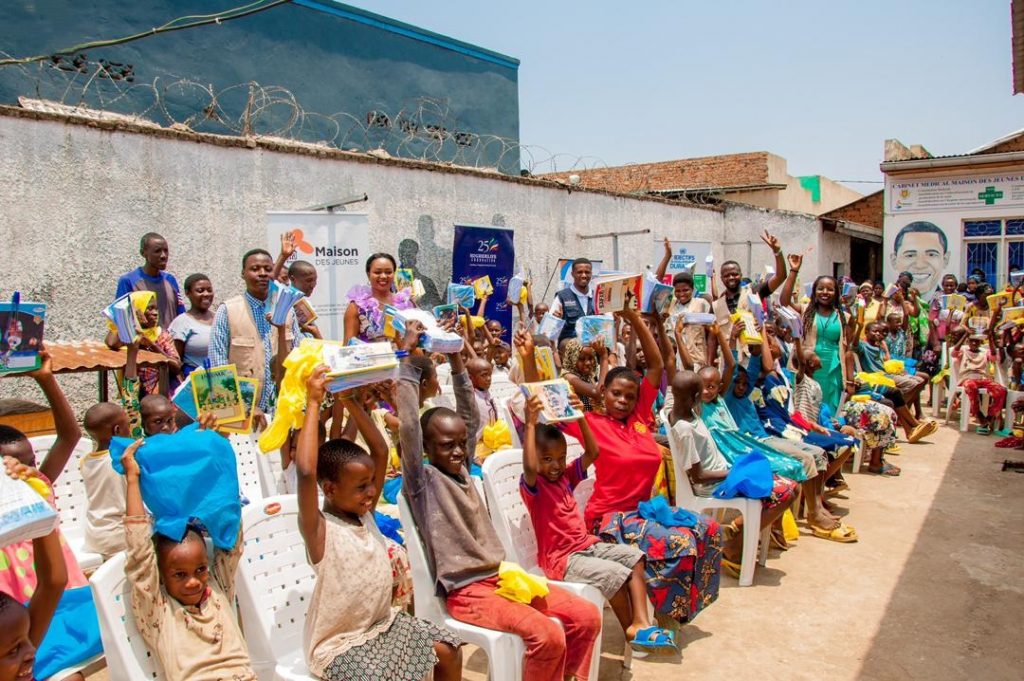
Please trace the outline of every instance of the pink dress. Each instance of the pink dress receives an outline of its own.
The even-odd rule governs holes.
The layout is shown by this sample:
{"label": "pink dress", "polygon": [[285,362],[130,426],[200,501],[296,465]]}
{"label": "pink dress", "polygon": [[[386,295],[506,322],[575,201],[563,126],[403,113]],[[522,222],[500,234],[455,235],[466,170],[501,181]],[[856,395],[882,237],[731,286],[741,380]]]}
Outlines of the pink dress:
{"label": "pink dress", "polygon": [[[32,540],[3,547],[0,551],[0,590],[6,593],[22,603],[27,602],[33,594],[37,583],[37,578],[34,565],[34,558]],[[67,590],[89,585],[88,581],[78,564],[72,551],[58,528],[57,529],[68,574]],[[40,478],[52,487],[50,481],[40,473]]]}
{"label": "pink dress", "polygon": [[[373,297],[371,287],[364,285],[358,285],[351,288],[347,294],[349,301],[355,304],[358,310],[359,318],[359,331],[357,337],[363,342],[380,342],[388,340],[384,335],[384,315],[383,306]],[[410,309],[416,307],[411,298],[412,290],[411,286],[393,295],[393,306],[399,310]]]}

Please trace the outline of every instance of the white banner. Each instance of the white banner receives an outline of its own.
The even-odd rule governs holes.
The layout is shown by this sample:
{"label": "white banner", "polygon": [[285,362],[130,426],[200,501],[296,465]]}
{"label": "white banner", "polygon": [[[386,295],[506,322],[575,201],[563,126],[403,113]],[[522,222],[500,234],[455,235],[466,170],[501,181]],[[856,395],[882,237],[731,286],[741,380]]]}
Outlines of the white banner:
{"label": "white banner", "polygon": [[370,255],[368,217],[366,213],[290,212],[267,212],[267,249],[276,257],[280,250],[281,235],[288,231],[296,232],[296,251],[289,263],[297,259],[309,262],[316,267],[318,275],[317,285],[310,300],[318,315],[317,324],[325,339],[341,340],[343,336],[343,319],[348,300],[346,294],[353,285],[367,284],[364,259]]}
{"label": "white banner", "polygon": [[[708,242],[676,241],[670,241],[672,255],[665,273],[671,276],[685,270],[691,272],[694,276],[695,289],[699,293],[704,293],[707,288],[705,265],[706,257],[712,253],[712,244]],[[664,244],[663,240],[655,240],[652,264],[660,263],[664,255]]]}
{"label": "white banner", "polygon": [[889,214],[915,212],[1012,207],[1024,207],[1024,176],[1012,174],[1005,175],[955,176],[901,180],[896,177],[888,178],[887,190]]}

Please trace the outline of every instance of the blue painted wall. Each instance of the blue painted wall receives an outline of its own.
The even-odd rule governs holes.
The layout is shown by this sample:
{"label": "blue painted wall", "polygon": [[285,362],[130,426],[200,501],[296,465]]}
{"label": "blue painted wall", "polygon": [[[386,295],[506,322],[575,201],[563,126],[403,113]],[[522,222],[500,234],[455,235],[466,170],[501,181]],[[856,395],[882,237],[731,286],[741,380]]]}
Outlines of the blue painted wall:
{"label": "blue painted wall", "polygon": [[[253,131],[358,150],[383,148],[393,155],[500,168],[504,173],[519,173],[518,60],[329,0],[299,0],[231,22],[154,36],[123,45],[85,50],[85,62],[66,56],[57,64],[0,67],[0,103],[15,104],[19,96],[38,97],[144,116],[163,125],[182,123],[201,131],[236,134],[249,125]],[[0,13],[0,54],[17,57],[44,54],[89,41],[131,35],[186,15],[206,15],[240,6],[241,0],[196,0],[117,2],[110,0],[6,0]]]}

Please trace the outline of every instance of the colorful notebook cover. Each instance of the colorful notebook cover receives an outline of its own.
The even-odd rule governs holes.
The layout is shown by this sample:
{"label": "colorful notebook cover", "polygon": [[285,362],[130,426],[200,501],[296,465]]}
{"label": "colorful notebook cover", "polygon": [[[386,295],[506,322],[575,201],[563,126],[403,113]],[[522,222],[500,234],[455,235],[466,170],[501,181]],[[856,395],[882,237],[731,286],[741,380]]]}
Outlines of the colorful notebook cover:
{"label": "colorful notebook cover", "polygon": [[557,342],[562,331],[565,325],[565,320],[546,312],[537,328],[537,333],[546,337],[553,342]]}
{"label": "colorful notebook cover", "polygon": [[141,332],[141,325],[130,299],[130,294],[125,294],[117,299],[103,310],[103,314],[116,328],[120,342],[126,345],[133,343]]}
{"label": "colorful notebook cover", "polygon": [[271,315],[271,322],[276,325],[282,325],[286,323],[288,314],[296,303],[304,297],[303,293],[291,285],[284,285],[272,280],[270,286],[270,295],[266,307],[267,313]]}
{"label": "colorful notebook cover", "polygon": [[450,283],[447,289],[447,302],[450,304],[455,304],[468,309],[472,308],[476,299],[475,286],[469,285]]}
{"label": "colorful notebook cover", "polygon": [[552,349],[548,347],[537,347],[535,350],[535,363],[540,381],[554,380],[557,376],[557,370]]}
{"label": "colorful notebook cover", "polygon": [[242,421],[238,423],[217,428],[225,432],[244,434],[248,434],[252,433],[253,426],[252,422],[254,410],[257,403],[260,391],[260,381],[255,378],[238,377],[239,391],[242,399],[244,411],[244,417]]}
{"label": "colorful notebook cover", "polygon": [[542,404],[542,411],[540,415],[540,422],[549,423],[578,420],[583,417],[583,413],[573,408],[569,400],[570,388],[568,382],[562,379],[523,384],[519,387],[527,398],[534,396],[539,397]]}
{"label": "colorful notebook cover", "polygon": [[610,350],[615,350],[615,325],[614,318],[610,315],[594,315],[581,317],[576,324],[581,343],[585,346],[589,345],[595,341],[601,341]]}
{"label": "colorful notebook cover", "polygon": [[493,295],[494,289],[491,281],[489,275],[485,275],[477,279],[472,282],[474,290],[475,296],[478,299],[488,296]]}
{"label": "colorful notebook cover", "polygon": [[641,275],[630,275],[598,278],[594,282],[594,308],[596,314],[615,313],[628,307],[634,310],[639,309],[643,294],[643,279]]}
{"label": "colorful notebook cover", "polygon": [[654,275],[649,272],[644,274],[643,285],[643,298],[642,307],[644,312],[660,315],[667,313],[672,303],[674,292],[674,288],[670,285],[660,283]]}
{"label": "colorful notebook cover", "polygon": [[413,287],[414,283],[414,277],[413,270],[409,268],[400,268],[396,270],[394,278],[394,283],[396,291],[401,291],[407,288]]}
{"label": "colorful notebook cover", "polygon": [[310,324],[316,320],[318,316],[315,310],[307,298],[304,297],[295,303],[293,309],[296,319],[300,326],[305,326]]}
{"label": "colorful notebook cover", "polygon": [[20,298],[10,302],[0,303],[0,374],[37,370],[41,366],[40,351],[43,341],[46,311],[46,303],[21,302]]}
{"label": "colorful notebook cover", "polygon": [[507,301],[514,305],[526,302],[524,295],[525,287],[525,276],[520,273],[510,278],[507,290]]}
{"label": "colorful notebook cover", "polygon": [[192,395],[195,406],[195,411],[198,415],[213,413],[217,418],[218,426],[239,423],[245,419],[244,403],[241,397],[236,365],[230,364],[204,369],[197,369],[189,375]]}
{"label": "colorful notebook cover", "polygon": [[458,323],[458,306],[454,304],[445,304],[436,306],[432,310],[435,318],[442,327],[450,324],[454,325]]}

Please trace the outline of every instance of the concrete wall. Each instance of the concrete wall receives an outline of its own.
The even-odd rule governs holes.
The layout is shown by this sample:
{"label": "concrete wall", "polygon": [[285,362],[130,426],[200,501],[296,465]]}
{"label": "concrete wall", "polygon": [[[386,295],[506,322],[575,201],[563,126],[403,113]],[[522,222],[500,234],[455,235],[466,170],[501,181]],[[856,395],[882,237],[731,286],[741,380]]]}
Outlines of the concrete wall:
{"label": "concrete wall", "polygon": [[[19,96],[39,97],[123,113],[140,114],[165,126],[177,122],[208,133],[239,134],[250,93],[249,82],[258,83],[251,122],[256,134],[274,134],[312,142],[327,140],[339,148],[365,150],[380,147],[405,158],[428,158],[467,165],[500,167],[504,173],[519,174],[518,60],[330,0],[296,0],[291,3],[233,21],[155,36],[118,46],[88,49],[84,63],[69,55],[55,68],[48,63],[0,69],[0,103],[16,104]],[[0,23],[0,55],[36,55],[95,40],[137,34],[181,16],[213,14],[238,6],[233,0],[158,0],[69,2],[65,0],[7,0]],[[383,125],[367,127],[373,111],[386,115],[375,119]],[[489,136],[501,137],[512,143],[508,150]]]}
{"label": "concrete wall", "polygon": [[[667,236],[675,240],[711,241],[717,263],[731,256],[747,268],[746,245],[723,245],[723,241],[750,241],[753,273],[773,258],[758,236],[766,229],[778,235],[785,247],[819,242],[820,228],[814,217],[734,205],[722,209],[552,187],[540,181],[307,148],[284,148],[273,143],[160,131],[121,131],[114,123],[96,127],[49,116],[0,110],[0,243],[0,299],[19,288],[24,298],[50,303],[47,336],[58,341],[100,337],[104,329],[99,310],[113,298],[117,275],[139,265],[137,238],[152,229],[166,236],[171,246],[170,270],[180,279],[199,270],[211,276],[218,301],[241,291],[240,256],[246,249],[265,245],[265,211],[296,209],[344,196],[367,192],[370,200],[353,208],[369,213],[372,249],[396,253],[402,239],[414,239],[419,246],[419,268],[443,289],[450,277],[453,224],[499,224],[515,229],[516,256],[542,291],[559,257],[586,256],[612,262],[611,239],[580,240],[579,235],[650,228],[651,233],[620,238],[620,268],[637,271],[651,263],[652,238]],[[76,382],[76,406],[84,407],[93,396],[93,382]],[[23,389],[25,381],[2,381],[0,396]]]}

